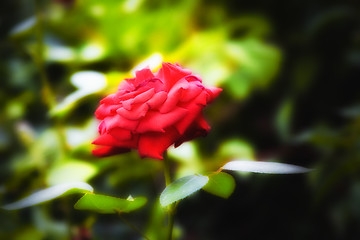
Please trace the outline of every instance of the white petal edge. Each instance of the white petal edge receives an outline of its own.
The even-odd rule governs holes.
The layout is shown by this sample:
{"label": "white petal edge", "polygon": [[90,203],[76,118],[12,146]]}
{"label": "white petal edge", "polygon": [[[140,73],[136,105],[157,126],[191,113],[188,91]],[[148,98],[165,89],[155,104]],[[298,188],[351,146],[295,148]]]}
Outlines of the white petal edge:
{"label": "white petal edge", "polygon": [[8,204],[4,206],[2,206],[3,209],[8,210],[15,210],[24,208],[48,201],[56,198],[60,196],[66,192],[73,189],[77,189],[86,191],[93,192],[93,188],[88,184],[84,182],[74,182],[70,183],[65,183],[52,186],[34,193],[27,197],[16,202]]}
{"label": "white petal edge", "polygon": [[288,174],[305,173],[311,171],[311,169],[306,168],[299,166],[289,164],[274,162],[264,162],[256,161],[242,160],[238,160],[236,161],[232,161],[225,164],[222,168],[222,169],[227,170],[239,171],[244,172],[263,173],[272,174]]}

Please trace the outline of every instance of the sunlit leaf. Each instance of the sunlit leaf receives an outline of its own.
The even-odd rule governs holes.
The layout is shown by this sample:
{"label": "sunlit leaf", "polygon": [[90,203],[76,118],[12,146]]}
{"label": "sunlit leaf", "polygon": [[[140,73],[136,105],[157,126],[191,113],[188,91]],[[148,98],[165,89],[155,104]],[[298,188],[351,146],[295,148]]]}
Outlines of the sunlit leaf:
{"label": "sunlit leaf", "polygon": [[70,110],[77,102],[77,101],[90,94],[95,93],[105,88],[106,84],[106,78],[104,74],[98,72],[92,71],[83,71],[75,73],[71,77],[71,83],[79,89],[69,95],[60,103],[53,109],[51,110],[51,114],[54,115],[61,114],[65,112]]}
{"label": "sunlit leaf", "polygon": [[278,49],[257,38],[249,37],[237,42],[227,44],[227,51],[238,63],[240,67],[226,80],[226,85],[233,97],[241,99],[246,97],[255,89],[260,88],[264,88],[269,85],[272,79],[273,79],[279,68],[281,59],[281,53]]}
{"label": "sunlit leaf", "polygon": [[218,156],[223,159],[242,158],[253,159],[255,154],[254,155],[254,150],[252,146],[250,144],[243,140],[239,139],[231,139],[222,143],[217,153]]}
{"label": "sunlit leaf", "polygon": [[93,139],[96,138],[97,134],[98,121],[93,118],[89,119],[84,125],[75,127],[72,126],[65,129],[65,133],[67,142],[68,145],[72,147],[79,147],[80,145],[84,145],[88,146],[89,139]]}
{"label": "sunlit leaf", "polygon": [[207,176],[209,177],[209,181],[208,182],[202,189],[214,195],[224,198],[228,198],[233,192],[235,188],[235,182],[232,176],[226,173],[222,172],[220,172]]}
{"label": "sunlit leaf", "polygon": [[36,17],[34,16],[31,17],[21,22],[13,27],[13,28],[10,32],[11,35],[15,35],[23,33],[30,30],[36,25],[37,21]]}
{"label": "sunlit leaf", "polygon": [[198,175],[191,175],[178,179],[166,187],[164,191],[161,193],[160,200],[160,204],[164,207],[172,203],[182,199],[199,190],[205,185],[206,185],[209,180],[210,179],[206,176]]}
{"label": "sunlit leaf", "polygon": [[144,197],[140,197],[134,198],[130,197],[127,199],[123,199],[104,195],[96,194],[85,194],[82,198],[81,197],[75,205],[74,204],[75,209],[81,210],[85,210],[94,211],[100,213],[107,214],[123,212],[129,212],[137,209],[143,206],[148,200]]}
{"label": "sunlit leaf", "polygon": [[285,140],[290,136],[290,131],[292,114],[293,110],[293,103],[291,100],[287,100],[283,102],[278,111],[275,117],[275,127],[276,127],[279,134],[282,139]]}
{"label": "sunlit leaf", "polygon": [[76,54],[75,50],[69,47],[57,44],[55,44],[49,43],[46,47],[45,55],[46,59],[50,61],[54,61],[65,62],[74,60],[76,58]]}
{"label": "sunlit leaf", "polygon": [[82,61],[93,61],[101,59],[105,55],[105,51],[104,46],[98,43],[88,43],[82,47],[79,54]]}
{"label": "sunlit leaf", "polygon": [[144,1],[140,0],[126,0],[123,5],[123,7],[124,11],[129,13],[132,12],[133,12],[138,9],[138,8],[141,4]]}
{"label": "sunlit leaf", "polygon": [[310,171],[310,169],[299,166],[289,164],[273,162],[267,162],[253,161],[241,160],[239,161],[232,161],[225,164],[222,168],[222,169],[227,170],[231,170],[245,172],[264,173],[283,174],[287,174],[304,173]]}
{"label": "sunlit leaf", "polygon": [[8,204],[2,207],[3,209],[10,210],[14,210],[23,208],[39,204],[65,195],[77,193],[92,192],[93,188],[88,184],[84,182],[74,182],[70,183],[65,183],[53,186],[43,190],[38,191],[27,197],[14,203]]}
{"label": "sunlit leaf", "polygon": [[58,166],[54,166],[49,172],[49,173],[47,177],[47,183],[50,185],[54,185],[62,183],[71,182],[85,182],[95,175],[97,171],[96,167],[89,163],[81,161],[70,161],[65,163]]}

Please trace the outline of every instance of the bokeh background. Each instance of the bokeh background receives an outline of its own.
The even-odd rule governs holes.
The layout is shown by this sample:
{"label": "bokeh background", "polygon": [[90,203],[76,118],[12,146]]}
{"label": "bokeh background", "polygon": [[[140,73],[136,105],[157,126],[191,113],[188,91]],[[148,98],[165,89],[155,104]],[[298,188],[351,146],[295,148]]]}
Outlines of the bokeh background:
{"label": "bokeh background", "polygon": [[[204,84],[218,86],[224,89],[220,97],[205,112],[213,130],[209,136],[170,150],[169,156],[173,162],[173,173],[178,177],[198,172],[214,171],[227,161],[242,158],[295,164],[315,169],[311,173],[300,175],[233,174],[237,184],[234,194],[226,200],[201,191],[181,202],[177,213],[175,234],[181,239],[360,239],[360,91],[357,83],[360,76],[360,10],[358,1],[312,0],[297,1],[235,0],[185,0],[177,1],[155,0],[13,0],[0,2],[0,154],[0,201],[2,205],[22,198],[37,190],[62,182],[79,180],[91,183],[96,192],[120,197],[135,196],[146,196],[149,202],[145,207],[124,217],[145,232],[152,239],[161,239],[164,222],[164,212],[158,207],[158,197],[164,186],[161,162],[148,159],[141,160],[133,153],[102,159],[91,157],[91,142],[97,135],[97,124],[93,114],[101,97],[114,92],[122,79],[130,76],[137,67],[147,65],[155,69],[161,61],[177,62],[202,76]],[[139,235],[130,228],[117,215],[101,215],[72,209],[79,196],[74,195],[18,211],[0,210],[0,239],[30,240],[45,239],[140,239]]]}

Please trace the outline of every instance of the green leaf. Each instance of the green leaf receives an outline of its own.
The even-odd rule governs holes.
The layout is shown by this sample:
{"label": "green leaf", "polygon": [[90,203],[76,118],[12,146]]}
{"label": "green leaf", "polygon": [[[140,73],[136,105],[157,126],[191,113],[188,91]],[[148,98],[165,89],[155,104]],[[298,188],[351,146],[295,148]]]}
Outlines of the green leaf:
{"label": "green leaf", "polygon": [[233,139],[230,139],[222,143],[218,151],[217,152],[217,156],[222,159],[245,158],[253,159],[255,154],[254,151],[253,147],[247,142],[241,139],[235,139],[237,138]]}
{"label": "green leaf", "polygon": [[264,89],[269,85],[278,71],[281,61],[281,53],[279,49],[269,44],[258,38],[248,37],[232,43],[228,43],[226,51],[230,54],[237,63],[239,67],[225,80],[225,85],[229,91],[233,98],[242,99],[247,97],[256,89]]}
{"label": "green leaf", "polygon": [[87,210],[94,211],[100,213],[108,214],[122,212],[129,212],[137,209],[143,206],[148,200],[144,197],[140,197],[134,198],[130,197],[127,199],[123,199],[104,195],[96,194],[86,194],[81,198],[80,198],[74,206],[75,209],[82,210]]}
{"label": "green leaf", "polygon": [[95,166],[89,163],[81,161],[74,160],[70,160],[72,161],[69,161],[53,167],[48,171],[48,174],[46,180],[49,185],[54,185],[62,183],[71,182],[85,182],[87,181],[97,173],[97,170]]}
{"label": "green leaf", "polygon": [[160,200],[160,204],[164,207],[174,202],[182,199],[197,191],[207,184],[208,180],[210,179],[206,176],[198,175],[191,175],[178,179],[166,187],[164,191],[161,193]]}
{"label": "green leaf", "polygon": [[311,171],[311,169],[306,168],[299,166],[289,164],[274,162],[251,161],[243,160],[235,160],[237,161],[232,161],[225,164],[221,169],[228,170],[244,172],[264,173],[271,174],[290,174],[305,173]]}
{"label": "green leaf", "polygon": [[223,172],[219,172],[212,175],[209,175],[209,181],[202,189],[212,194],[226,199],[227,198],[232,194],[235,188],[235,182],[232,176],[228,174]]}
{"label": "green leaf", "polygon": [[13,203],[4,206],[1,208],[8,210],[14,210],[23,208],[35,205],[63,196],[76,193],[92,192],[93,188],[89,184],[82,182],[73,182],[71,183],[65,183],[56,185],[36,192],[29,196],[23,199]]}
{"label": "green leaf", "polygon": [[293,102],[290,100],[285,100],[282,104],[278,110],[277,114],[276,114],[274,123],[279,135],[283,140],[287,140],[290,136],[291,123],[292,119],[293,111]]}
{"label": "green leaf", "polygon": [[31,16],[31,17],[21,22],[11,29],[10,34],[12,36],[14,36],[26,33],[27,32],[31,32],[31,31],[35,26],[36,25],[38,20],[37,20],[35,16]]}
{"label": "green leaf", "polygon": [[74,86],[78,88],[77,90],[66,97],[62,102],[57,105],[52,109],[51,108],[50,114],[53,116],[65,114],[73,108],[82,99],[86,96],[97,92],[101,90],[106,87],[106,78],[104,74],[94,71],[83,71],[75,73],[71,76],[71,82]]}

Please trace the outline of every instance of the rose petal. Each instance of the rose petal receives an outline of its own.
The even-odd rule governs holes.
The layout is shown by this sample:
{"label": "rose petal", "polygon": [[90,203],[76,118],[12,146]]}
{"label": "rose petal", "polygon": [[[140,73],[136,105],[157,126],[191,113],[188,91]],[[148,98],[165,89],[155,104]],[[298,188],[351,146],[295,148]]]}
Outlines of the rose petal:
{"label": "rose petal", "polygon": [[113,146],[117,146],[117,144],[118,140],[110,135],[111,134],[105,134],[101,135],[95,139],[95,140],[91,143],[96,145]]}
{"label": "rose petal", "polygon": [[165,114],[173,110],[176,106],[179,101],[181,94],[182,89],[179,90],[170,95],[168,95],[166,100],[161,106],[159,109],[159,112],[163,114]]}
{"label": "rose petal", "polygon": [[209,95],[207,99],[207,103],[211,103],[223,90],[221,88],[213,87],[208,87],[210,88],[206,88],[206,92],[207,91]]}
{"label": "rose petal", "polygon": [[187,89],[183,91],[180,99],[181,102],[186,102],[190,101],[199,95],[203,90],[204,89],[198,86],[198,85],[190,83],[188,89]]}
{"label": "rose petal", "polygon": [[134,80],[134,78],[130,78],[132,79],[124,79],[123,82],[122,80],[118,86],[118,91],[125,91],[130,92],[134,90],[135,88],[132,83]]}
{"label": "rose petal", "polygon": [[166,92],[162,91],[161,92],[157,92],[148,102],[147,100],[147,103],[151,109],[155,109],[162,105],[165,101],[167,99],[167,95],[168,95]]}
{"label": "rose petal", "polygon": [[146,115],[150,107],[145,103],[143,104],[141,104],[133,105],[132,110],[129,111],[124,108],[119,108],[116,112],[122,116],[123,117],[129,120],[138,120]]}
{"label": "rose petal", "polygon": [[134,100],[133,99],[129,99],[121,102],[123,107],[124,108],[129,111],[132,109],[132,105]]}
{"label": "rose petal", "polygon": [[195,122],[196,126],[198,130],[200,129],[201,131],[205,130],[203,131],[209,132],[211,128],[210,126],[205,119],[202,114],[200,115],[199,115]]}
{"label": "rose petal", "polygon": [[201,78],[195,75],[188,75],[190,76],[186,76],[185,79],[189,82],[193,82],[198,81],[196,82],[202,83],[202,82]]}
{"label": "rose petal", "polygon": [[147,101],[155,94],[155,90],[154,89],[150,89],[138,95],[134,98],[133,104],[142,103],[146,102]]}
{"label": "rose petal", "polygon": [[168,94],[167,100],[164,103],[160,108],[159,111],[162,113],[166,113],[172,110],[177,104],[178,103],[182,93],[183,89],[187,89],[189,87],[189,83],[184,79],[182,79],[176,83],[170,90]]}
{"label": "rose petal", "polygon": [[149,99],[154,95],[155,91],[154,89],[139,89],[138,91],[121,96],[120,97],[121,100],[119,101],[125,109],[129,111],[132,109],[132,105],[137,103],[141,103],[145,102]]}
{"label": "rose petal", "polygon": [[118,114],[115,115],[110,117],[106,117],[104,120],[107,127],[107,129],[118,128],[122,128],[133,131],[135,130],[139,123],[139,121],[135,121],[125,118]]}
{"label": "rose petal", "polygon": [[113,105],[101,104],[97,109],[95,112],[95,114],[96,118],[101,120],[108,116],[116,114],[116,110],[120,107],[122,106],[120,105]]}
{"label": "rose petal", "polygon": [[179,90],[180,89],[187,89],[189,86],[189,82],[183,78],[184,79],[181,79],[174,84],[170,90],[169,93],[170,94]]}
{"label": "rose petal", "polygon": [[154,75],[157,77],[161,79],[165,79],[166,81],[165,80],[166,89],[171,89],[171,88],[177,81],[186,76],[191,74],[191,71],[186,69],[184,69],[176,65],[169,63],[164,63],[166,62],[162,63],[162,68],[160,68],[158,72]]}
{"label": "rose petal", "polygon": [[117,94],[117,96],[119,100],[119,102],[120,102],[131,99],[132,101],[134,97],[147,90],[145,89],[143,90],[141,92],[141,90],[130,92],[125,92],[122,94]]}
{"label": "rose petal", "polygon": [[104,134],[106,131],[106,126],[104,121],[101,121],[98,127],[98,131],[100,134]]}
{"label": "rose petal", "polygon": [[200,114],[194,122],[187,129],[184,134],[181,135],[180,139],[176,141],[174,145],[176,147],[180,146],[183,142],[189,141],[195,138],[200,137],[206,136],[210,129],[210,127],[202,115]]}
{"label": "rose petal", "polygon": [[158,78],[155,78],[148,80],[144,86],[142,87],[146,87],[148,89],[153,89],[156,91],[154,92],[164,91],[165,87],[165,86],[162,80]]}
{"label": "rose petal", "polygon": [[189,113],[184,118],[175,125],[175,127],[181,135],[182,134],[183,134],[192,123],[199,115],[201,113],[202,107],[198,105],[194,104],[192,106],[188,108]]}
{"label": "rose petal", "polygon": [[149,68],[145,68],[141,70],[135,72],[136,77],[134,83],[135,86],[137,86],[143,82],[147,80],[149,80],[155,77],[154,76],[154,75]]}
{"label": "rose petal", "polygon": [[188,114],[188,110],[183,108],[175,107],[172,111],[165,114],[162,114],[157,111],[149,111],[146,116],[142,119],[139,125],[136,130],[137,132],[141,133],[150,132],[148,131],[162,132],[165,130],[164,129],[172,125],[181,120]]}
{"label": "rose petal", "polygon": [[98,148],[97,148],[91,151],[94,156],[101,157],[105,157],[114,155],[128,152],[131,150],[128,148],[123,148],[107,146],[102,147]]}
{"label": "rose petal", "polygon": [[119,141],[118,141],[116,146],[118,147],[125,148],[131,148],[136,149],[138,146],[139,135],[133,135],[132,139],[131,140]]}
{"label": "rose petal", "polygon": [[100,104],[118,104],[118,100],[116,99],[118,99],[116,94],[111,94],[107,96],[101,100],[100,99]]}
{"label": "rose petal", "polygon": [[197,97],[197,98],[189,103],[178,105],[183,108],[187,109],[189,113],[180,121],[175,125],[176,129],[178,130],[180,134],[183,134],[192,123],[197,119],[203,108],[206,101],[207,92],[203,91]]}
{"label": "rose petal", "polygon": [[138,136],[136,135],[132,138],[128,140],[123,140],[119,141],[115,138],[109,134],[104,134],[95,139],[92,143],[92,144],[104,146],[111,146],[125,148],[136,148],[137,146],[138,140]]}
{"label": "rose petal", "polygon": [[139,139],[139,144],[138,148],[139,154],[142,157],[148,157],[158,159],[163,159],[162,155],[166,149],[170,146],[176,141],[179,136],[175,128],[169,128],[163,133],[158,133],[152,132],[144,134],[141,135]]}
{"label": "rose petal", "polygon": [[131,131],[125,129],[119,128],[114,128],[109,131],[109,134],[113,137],[118,141],[130,140],[132,137]]}

